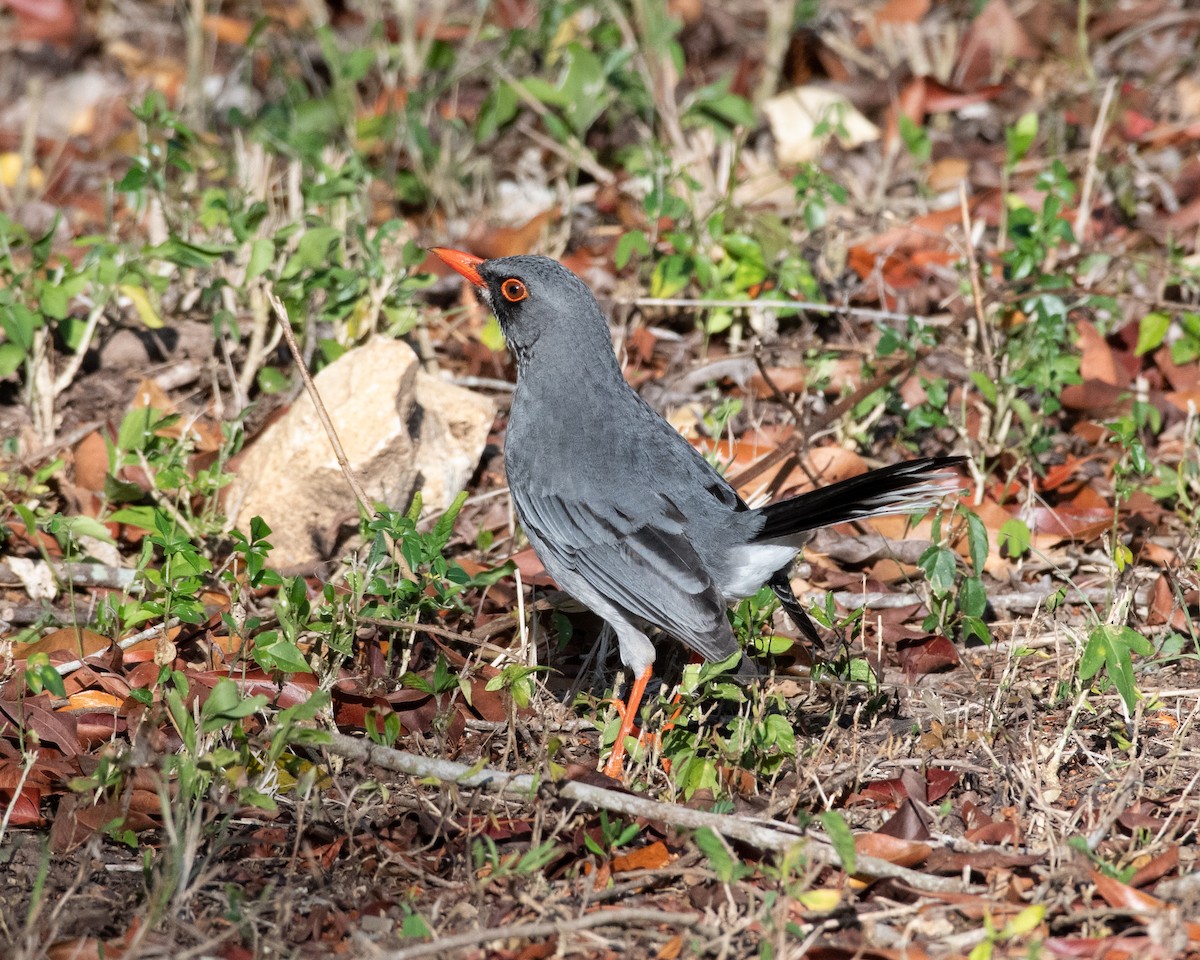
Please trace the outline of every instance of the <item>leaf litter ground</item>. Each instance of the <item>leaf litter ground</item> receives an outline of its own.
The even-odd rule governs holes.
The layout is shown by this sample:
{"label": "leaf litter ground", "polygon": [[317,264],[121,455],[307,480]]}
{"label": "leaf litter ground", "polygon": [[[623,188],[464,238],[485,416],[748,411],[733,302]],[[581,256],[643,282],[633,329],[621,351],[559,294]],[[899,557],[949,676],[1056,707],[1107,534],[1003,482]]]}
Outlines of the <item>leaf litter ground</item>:
{"label": "leaf litter ground", "polygon": [[[490,94],[506,73],[480,71],[467,9],[384,29],[462,57],[464,75],[428,95],[440,121],[472,126],[492,152],[466,161],[434,202],[400,178],[367,178],[363,192],[424,244],[454,241],[489,256],[557,248],[614,308],[629,378],[754,496],[777,496],[859,471],[864,460],[968,450],[979,472],[967,497],[991,547],[979,558],[966,520],[882,525],[816,541],[795,573],[807,601],[865,614],[842,629],[850,656],[815,676],[806,650],[778,649],[779,678],[744,701],[717,679],[656,703],[648,727],[681,713],[630,773],[634,792],[681,806],[785,823],[831,841],[841,861],[812,852],[781,859],[721,836],[555,798],[554,780],[614,787],[596,772],[612,666],[594,657],[598,624],[560,605],[535,558],[513,535],[499,456],[504,411],[444,551],[471,577],[511,559],[519,572],[424,613],[424,632],[387,627],[387,610],[354,617],[344,658],[320,674],[272,671],[244,655],[271,629],[285,635],[279,583],[223,580],[198,560],[229,556],[217,543],[174,550],[172,562],[196,565],[191,620],[118,651],[94,619],[97,602],[125,590],[154,528],[136,508],[156,503],[148,462],[112,468],[109,448],[137,409],[182,416],[152,424],[160,439],[191,438],[182,470],[194,478],[219,454],[223,420],[242,412],[230,372],[241,361],[257,402],[245,412],[250,437],[286,402],[286,358],[214,328],[212,302],[190,295],[188,282],[218,259],[177,244],[166,285],[126,277],[124,300],[79,350],[79,326],[56,327],[56,350],[83,358],[45,415],[16,366],[4,382],[6,619],[17,638],[0,694],[1,936],[11,956],[616,956],[983,956],[1039,950],[1061,956],[1187,955],[1200,949],[1196,845],[1196,404],[1200,391],[1194,240],[1200,204],[1197,85],[1178,64],[1193,51],[1200,22],[1185,5],[1153,2],[1092,12],[1071,45],[1075,9],[1051,3],[1023,13],[993,1],[976,16],[895,0],[869,13],[835,4],[771,55],[770,5],[735,17],[714,4],[670,4],[687,75],[673,81],[655,55],[653,23],[604,8],[588,44],[604,50],[606,22],[639,38],[664,154],[688,173],[696,202],[720,197],[722,156],[743,193],[718,231],[688,240],[691,211],[653,208],[619,159],[630,143],[613,95],[589,117],[572,108],[595,57],[553,47],[568,67],[526,87],[507,118]],[[126,103],[149,84],[184,104],[188,27],[164,6],[102,22],[89,6],[9,4],[7,87],[28,112],[62,105],[79,123],[0,157],[7,215],[67,255],[72,237],[107,231],[134,250],[175,236],[179,223],[105,200],[140,146]],[[789,181],[761,131],[736,158],[714,133],[738,105],[709,94],[707,126],[677,127],[682,94],[729,75],[748,103],[771,68],[779,72],[767,95],[832,79],[882,139],[825,147],[840,190]],[[273,727],[324,692],[317,724],[391,739],[405,751],[549,780],[534,799],[392,775]],[[422,356],[503,403],[512,371],[481,312],[445,278],[412,297]],[[901,359],[875,363],[888,338],[865,313],[751,319],[735,310],[696,316],[663,302],[676,294],[751,300],[775,292],[896,313]],[[30,526],[13,504],[79,520],[127,503],[71,589],[48,598],[37,565],[71,560],[48,520]],[[243,59],[255,17],[236,9],[191,28],[238,95],[277,92],[268,62]],[[262,50],[291,50],[333,72],[360,69],[318,45],[308,9],[274,8]],[[405,104],[367,70],[353,86],[361,131]],[[293,606],[349,593],[332,562],[299,573]],[[344,50],[382,41],[362,15],[330,6],[331,34]],[[489,10],[485,25],[514,32],[539,21],[534,4]],[[619,234],[654,239],[653,274],[626,267]],[[314,619],[292,645],[302,662],[343,626]],[[65,668],[62,691],[30,689],[38,654]],[[785,623],[738,610],[768,644]],[[528,210],[513,201],[512,184],[552,201]],[[854,852],[896,870],[845,870]],[[778,228],[810,266],[802,270],[779,249]],[[10,314],[5,346],[22,345],[21,314]],[[367,132],[356,145],[375,161],[387,150]],[[927,63],[938,44],[954,52],[950,66]],[[399,168],[415,170],[431,156],[402,153]],[[904,326],[908,314],[934,317],[921,332]],[[479,212],[463,182],[493,199]],[[1062,375],[1061,356],[1076,357],[1078,377]],[[775,124],[776,146],[803,149]],[[536,661],[553,673],[503,672]],[[974,578],[987,605],[970,611]],[[669,688],[686,667],[664,663]],[[278,666],[288,647],[262,644]],[[788,228],[801,206],[807,235]]]}

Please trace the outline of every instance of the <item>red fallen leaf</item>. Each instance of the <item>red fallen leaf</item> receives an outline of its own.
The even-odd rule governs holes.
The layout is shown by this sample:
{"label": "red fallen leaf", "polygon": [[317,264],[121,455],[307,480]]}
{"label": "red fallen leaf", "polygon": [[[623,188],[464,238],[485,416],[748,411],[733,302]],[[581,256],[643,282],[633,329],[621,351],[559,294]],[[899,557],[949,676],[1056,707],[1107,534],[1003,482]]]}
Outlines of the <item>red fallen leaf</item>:
{"label": "red fallen leaf", "polygon": [[965,832],[964,837],[971,842],[991,844],[995,845],[1004,844],[1017,844],[1019,840],[1019,833],[1015,824],[1007,821],[992,821]]}
{"label": "red fallen leaf", "polygon": [[244,856],[249,859],[257,859],[277,857],[283,851],[290,847],[289,830],[279,827],[270,826],[257,829],[250,834],[250,838],[254,841],[253,845],[248,844],[244,849]]}
{"label": "red fallen leaf", "polygon": [[63,627],[30,644],[18,644],[14,650],[14,659],[24,659],[35,653],[45,653],[50,654],[62,651],[67,652],[73,659],[87,657],[104,650],[113,643],[109,638],[89,630],[72,627]]}
{"label": "red fallen leaf", "polygon": [[923,125],[926,113],[925,94],[926,83],[924,77],[916,77],[907,82],[889,106],[886,116],[884,138],[885,150],[892,144],[897,143],[900,138],[900,117],[904,117],[918,127]]}
{"label": "red fallen leaf", "polygon": [[1166,382],[1174,391],[1187,392],[1194,392],[1200,389],[1200,364],[1194,362],[1181,365],[1175,363],[1171,355],[1170,347],[1165,346],[1159,348],[1152,356],[1153,364],[1162,374]]}
{"label": "red fallen leaf", "polygon": [[661,840],[657,840],[652,843],[623,855],[613,857],[611,863],[613,873],[626,872],[636,870],[650,870],[663,868],[670,862],[671,857],[665,843]]}
{"label": "red fallen leaf", "polygon": [[902,866],[912,867],[922,862],[932,853],[932,847],[927,844],[898,838],[878,833],[862,833],[854,836],[856,853],[860,856],[869,856]]}
{"label": "red fallen leaf", "polygon": [[849,806],[862,803],[870,803],[881,804],[890,806],[901,802],[907,798],[907,791],[902,781],[898,777],[885,780],[875,781],[866,785],[859,791],[850,795],[845,802],[845,806]]}
{"label": "red fallen leaf", "polygon": [[14,800],[12,789],[0,789],[0,810],[5,810],[10,826],[41,826],[44,822],[40,813],[40,802],[45,792],[39,787],[26,783]]}
{"label": "red fallen leaf", "polygon": [[1170,623],[1172,627],[1178,630],[1185,630],[1189,620],[1187,612],[1177,605],[1171,579],[1166,573],[1162,573],[1156,578],[1148,608],[1146,623],[1150,626],[1159,626]]}
{"label": "red fallen leaf", "polygon": [[990,0],[972,22],[963,42],[954,74],[956,81],[964,88],[971,89],[997,78],[992,76],[1000,66],[1036,56],[1037,49],[1004,0]]}
{"label": "red fallen leaf", "polygon": [[98,746],[111,740],[114,736],[125,733],[127,729],[127,720],[109,713],[93,712],[84,712],[75,715],[78,737],[80,741],[90,747]]}
{"label": "red fallen leaf", "polygon": [[1165,851],[1152,859],[1137,870],[1129,882],[1131,887],[1142,887],[1154,882],[1177,868],[1180,860],[1179,850],[1177,846],[1171,846]]}
{"label": "red fallen leaf", "polygon": [[45,706],[49,699],[44,696],[29,698],[17,703],[0,699],[0,713],[7,717],[16,728],[34,732],[40,741],[52,743],[66,756],[76,756],[80,751],[76,720],[69,715],[57,713]]}
{"label": "red fallen leaf", "polygon": [[501,841],[530,835],[533,830],[533,823],[527,818],[488,818],[469,816],[466,821],[463,828],[470,836],[486,836],[493,840]]}
{"label": "red fallen leaf", "polygon": [[1151,118],[1131,109],[1126,109],[1121,114],[1120,119],[1117,125],[1123,137],[1128,140],[1139,141],[1148,135],[1156,126],[1156,122]]}
{"label": "red fallen leaf", "polygon": [[1070,484],[1080,482],[1081,467],[1092,457],[1081,458],[1069,456],[1065,463],[1047,467],[1045,476],[1040,479],[1039,488],[1045,492],[1058,490]]}
{"label": "red fallen leaf", "polygon": [[893,24],[916,24],[923,18],[930,8],[931,0],[888,0],[875,11],[874,20],[876,24],[888,23]]}
{"label": "red fallen leaf", "polygon": [[550,222],[557,219],[561,212],[556,205],[535,215],[525,223],[516,227],[489,227],[481,223],[475,223],[469,228],[466,240],[467,248],[486,259],[491,259],[530,253],[534,250],[543,231]]}
{"label": "red fallen leaf", "polygon": [[16,38],[22,41],[43,41],[67,45],[75,38],[78,31],[78,21],[72,5],[66,0],[2,0],[0,6],[9,6],[17,16],[18,24]]}
{"label": "red fallen leaf", "polygon": [[1092,323],[1082,320],[1075,323],[1079,339],[1077,344],[1081,354],[1080,367],[1080,374],[1084,380],[1097,380],[1103,383],[1125,388],[1129,386],[1130,380],[1118,362],[1113,349],[1106,339]]}
{"label": "red fallen leaf", "polygon": [[931,767],[926,772],[927,787],[926,802],[931,804],[936,802],[946,795],[961,780],[961,774],[955,771],[939,768]]}
{"label": "red fallen leaf", "polygon": [[934,635],[915,640],[902,640],[897,646],[897,655],[901,665],[910,678],[920,675],[953,669],[959,665],[960,659],[954,644],[943,635]]}
{"label": "red fallen leaf", "polygon": [[[1097,891],[1110,906],[1133,913],[1140,922],[1147,923],[1176,908],[1164,901],[1145,893],[1093,869],[1090,874]],[[1200,941],[1200,923],[1193,921],[1184,921],[1182,926],[1190,940]]]}
{"label": "red fallen leaf", "polygon": [[991,85],[968,91],[962,91],[947,87],[927,77],[925,83],[925,106],[927,113],[949,113],[990,101],[1001,95],[1007,88],[1003,85]]}
{"label": "red fallen leaf", "polygon": [[261,694],[267,697],[268,702],[283,709],[307,702],[317,688],[317,680],[312,674],[294,674],[286,681],[280,682],[260,669],[232,674],[219,671],[207,671],[190,675],[188,679],[210,691],[220,680],[228,678],[236,682],[244,698]]}
{"label": "red fallen leaf", "polygon": [[1154,957],[1153,944],[1149,938],[1132,936],[1120,937],[1092,938],[1049,938],[1044,941],[1044,946],[1055,956],[1088,960],[1092,958],[1107,960],[1126,960],[1133,957]]}
{"label": "red fallen leaf", "polygon": [[906,797],[891,816],[881,825],[877,832],[883,835],[909,841],[925,841],[930,839],[931,835],[924,818],[911,797]]}
{"label": "red fallen leaf", "polygon": [[557,588],[557,584],[547,572],[531,547],[521,551],[510,558],[520,572],[524,584],[529,585]]}

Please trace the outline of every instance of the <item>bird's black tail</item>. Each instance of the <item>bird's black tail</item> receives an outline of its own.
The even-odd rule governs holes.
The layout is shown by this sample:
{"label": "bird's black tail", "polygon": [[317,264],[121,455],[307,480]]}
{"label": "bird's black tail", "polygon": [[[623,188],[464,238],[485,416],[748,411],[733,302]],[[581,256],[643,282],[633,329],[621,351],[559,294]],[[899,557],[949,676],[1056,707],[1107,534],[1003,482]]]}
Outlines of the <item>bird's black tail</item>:
{"label": "bird's black tail", "polygon": [[939,457],[908,461],[879,469],[760,508],[756,511],[764,518],[764,524],[755,536],[754,542],[783,540],[830,525],[873,516],[920,511],[930,508],[962,485],[954,469],[967,461],[966,457]]}

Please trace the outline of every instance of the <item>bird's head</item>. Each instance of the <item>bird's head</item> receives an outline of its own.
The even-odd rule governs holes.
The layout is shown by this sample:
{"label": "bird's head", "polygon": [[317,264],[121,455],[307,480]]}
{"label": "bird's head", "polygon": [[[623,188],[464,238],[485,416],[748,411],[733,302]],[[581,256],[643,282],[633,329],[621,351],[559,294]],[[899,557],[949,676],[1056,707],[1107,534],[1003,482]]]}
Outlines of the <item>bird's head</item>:
{"label": "bird's head", "polygon": [[464,252],[445,248],[432,248],[436,255],[475,286],[476,292],[496,316],[518,363],[523,362],[539,345],[554,344],[575,351],[591,340],[602,337],[611,355],[608,327],[592,293],[581,279],[557,261],[543,256],[523,255],[486,260]]}

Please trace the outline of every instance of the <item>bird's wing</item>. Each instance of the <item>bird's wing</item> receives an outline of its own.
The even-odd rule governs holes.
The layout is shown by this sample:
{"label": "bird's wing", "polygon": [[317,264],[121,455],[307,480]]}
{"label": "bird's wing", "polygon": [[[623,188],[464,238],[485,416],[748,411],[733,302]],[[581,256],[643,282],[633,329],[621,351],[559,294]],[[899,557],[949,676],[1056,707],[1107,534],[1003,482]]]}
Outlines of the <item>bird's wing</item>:
{"label": "bird's wing", "polygon": [[565,497],[551,491],[527,488],[513,496],[522,522],[548,571],[564,580],[555,568],[572,573],[611,603],[670,634],[709,660],[723,660],[739,650],[726,617],[725,602],[684,531],[683,516],[676,505],[661,495],[631,514],[629,506]]}

